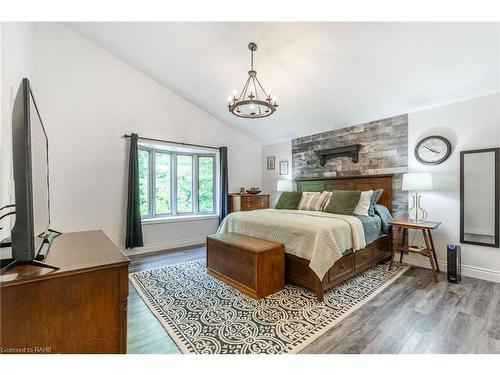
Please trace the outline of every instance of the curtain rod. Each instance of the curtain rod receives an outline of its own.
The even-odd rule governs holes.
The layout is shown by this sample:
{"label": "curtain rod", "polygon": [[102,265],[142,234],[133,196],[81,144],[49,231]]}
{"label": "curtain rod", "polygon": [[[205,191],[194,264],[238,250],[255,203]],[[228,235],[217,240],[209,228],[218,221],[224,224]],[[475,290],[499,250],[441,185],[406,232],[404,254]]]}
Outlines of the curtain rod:
{"label": "curtain rod", "polygon": [[[198,147],[214,149],[218,150],[220,149],[219,147],[202,145],[187,143],[172,141],[159,139],[144,137],[138,136],[138,139],[145,140],[161,142],[186,146]],[[126,134],[122,137],[126,138],[130,138],[131,136],[130,134]]]}

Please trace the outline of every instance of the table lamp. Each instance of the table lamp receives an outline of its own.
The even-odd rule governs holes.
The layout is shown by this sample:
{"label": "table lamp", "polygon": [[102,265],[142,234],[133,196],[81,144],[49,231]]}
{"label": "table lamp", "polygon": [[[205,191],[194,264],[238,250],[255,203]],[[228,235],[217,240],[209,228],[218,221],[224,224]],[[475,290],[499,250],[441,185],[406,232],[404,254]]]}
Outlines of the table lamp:
{"label": "table lamp", "polygon": [[420,205],[421,194],[419,194],[420,191],[431,190],[433,189],[432,178],[431,174],[426,172],[421,173],[406,173],[403,175],[402,190],[404,191],[408,191],[412,193],[413,203],[411,208],[409,209],[408,214],[410,220],[416,223],[420,223],[424,221],[427,217],[427,211],[423,209]]}
{"label": "table lamp", "polygon": [[280,192],[293,192],[293,181],[291,180],[278,180],[277,183],[277,191]]}

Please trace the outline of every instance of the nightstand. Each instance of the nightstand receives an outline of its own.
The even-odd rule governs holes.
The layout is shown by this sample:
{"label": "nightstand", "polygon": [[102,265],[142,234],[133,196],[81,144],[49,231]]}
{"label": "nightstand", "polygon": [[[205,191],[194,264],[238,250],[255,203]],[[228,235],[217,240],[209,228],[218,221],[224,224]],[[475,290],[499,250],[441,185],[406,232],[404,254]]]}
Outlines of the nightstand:
{"label": "nightstand", "polygon": [[[436,228],[442,223],[438,222],[426,222],[416,223],[406,219],[394,219],[391,223],[394,227],[398,227],[395,245],[392,250],[390,268],[391,268],[397,251],[401,252],[400,261],[402,261],[403,253],[416,253],[428,257],[435,280],[437,282],[437,276],[439,272],[439,267],[432,237],[431,230]],[[408,229],[421,230],[424,238],[425,246],[423,247],[410,247],[405,245],[405,241],[408,235]]]}

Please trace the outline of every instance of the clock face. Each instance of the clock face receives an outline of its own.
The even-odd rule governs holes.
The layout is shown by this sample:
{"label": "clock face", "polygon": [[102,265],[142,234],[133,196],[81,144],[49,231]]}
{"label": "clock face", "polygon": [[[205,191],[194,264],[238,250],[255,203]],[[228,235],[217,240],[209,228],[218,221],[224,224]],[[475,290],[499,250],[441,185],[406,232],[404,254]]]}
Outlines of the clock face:
{"label": "clock face", "polygon": [[433,165],[442,163],[443,161],[447,159],[451,152],[451,145],[449,141],[445,138],[440,136],[431,136],[421,140],[417,145],[415,149],[415,156],[419,162],[425,164],[429,164]]}

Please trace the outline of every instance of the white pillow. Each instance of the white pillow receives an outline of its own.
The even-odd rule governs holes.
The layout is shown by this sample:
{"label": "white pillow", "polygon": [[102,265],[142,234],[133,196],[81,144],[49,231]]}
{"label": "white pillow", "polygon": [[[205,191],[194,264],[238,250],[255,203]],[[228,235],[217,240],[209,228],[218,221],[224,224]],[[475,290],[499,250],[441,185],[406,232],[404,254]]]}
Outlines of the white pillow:
{"label": "white pillow", "polygon": [[370,199],[373,193],[373,190],[368,190],[370,191],[365,191],[361,192],[361,196],[354,211],[354,215],[369,216],[368,212],[370,205]]}

